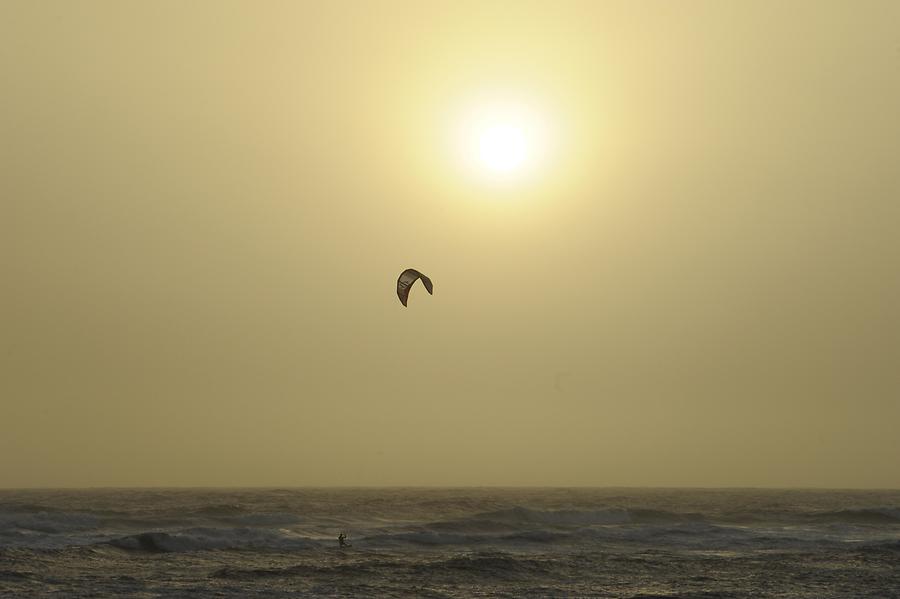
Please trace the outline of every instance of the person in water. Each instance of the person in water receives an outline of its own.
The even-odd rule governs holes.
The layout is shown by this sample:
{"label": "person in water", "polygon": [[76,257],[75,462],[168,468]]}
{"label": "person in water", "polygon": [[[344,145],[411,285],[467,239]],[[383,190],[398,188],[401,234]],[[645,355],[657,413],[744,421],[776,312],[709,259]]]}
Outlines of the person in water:
{"label": "person in water", "polygon": [[351,545],[346,541],[347,537],[347,535],[343,532],[341,532],[338,537],[339,547],[343,548],[344,547],[350,547]]}

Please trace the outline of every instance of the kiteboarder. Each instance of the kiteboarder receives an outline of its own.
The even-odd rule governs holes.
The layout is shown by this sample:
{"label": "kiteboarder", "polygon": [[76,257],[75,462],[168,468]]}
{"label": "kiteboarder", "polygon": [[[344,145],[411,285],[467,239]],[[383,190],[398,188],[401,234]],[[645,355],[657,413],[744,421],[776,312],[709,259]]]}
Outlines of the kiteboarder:
{"label": "kiteboarder", "polygon": [[347,535],[343,532],[341,532],[337,538],[339,545],[340,548],[349,547],[351,546],[349,542],[346,541],[347,537]]}

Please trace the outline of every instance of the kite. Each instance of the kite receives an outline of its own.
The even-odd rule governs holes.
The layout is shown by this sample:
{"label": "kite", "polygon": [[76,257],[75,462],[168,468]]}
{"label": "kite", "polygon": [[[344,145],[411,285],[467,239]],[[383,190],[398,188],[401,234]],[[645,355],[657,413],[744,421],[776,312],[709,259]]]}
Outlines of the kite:
{"label": "kite", "polygon": [[406,269],[400,275],[397,281],[397,294],[403,306],[407,306],[408,298],[411,286],[419,279],[421,279],[428,293],[433,295],[433,285],[431,280],[425,275],[414,269]]}

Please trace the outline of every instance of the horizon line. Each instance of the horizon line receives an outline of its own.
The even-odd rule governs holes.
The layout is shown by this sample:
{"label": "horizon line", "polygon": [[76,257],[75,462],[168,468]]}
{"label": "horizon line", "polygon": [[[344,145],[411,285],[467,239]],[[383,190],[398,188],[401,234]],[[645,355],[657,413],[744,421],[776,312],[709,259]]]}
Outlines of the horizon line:
{"label": "horizon line", "polygon": [[30,486],[14,487],[0,486],[0,491],[65,490],[186,490],[272,490],[276,489],[295,490],[357,490],[400,489],[441,489],[446,490],[457,489],[461,490],[488,489],[506,490],[569,489],[589,490],[610,489],[653,490],[763,490],[804,491],[900,491],[900,486],[892,487],[860,487],[749,485],[578,485],[503,485],[475,484],[465,485],[392,484],[388,485],[205,485],[103,485],[81,486]]}

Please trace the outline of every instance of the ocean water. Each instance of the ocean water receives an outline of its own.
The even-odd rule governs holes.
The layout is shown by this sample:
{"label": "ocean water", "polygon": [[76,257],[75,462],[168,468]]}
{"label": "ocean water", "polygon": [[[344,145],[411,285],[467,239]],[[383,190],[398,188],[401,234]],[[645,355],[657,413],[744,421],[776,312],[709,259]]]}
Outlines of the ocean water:
{"label": "ocean water", "polygon": [[[740,597],[822,598],[835,597],[900,597],[900,491],[717,490],[713,489],[435,489],[397,488],[387,489],[181,489],[0,490],[0,597],[15,597],[606,597],[617,598],[684,597],[711,598]],[[336,536],[346,530],[353,547],[339,549]]]}

